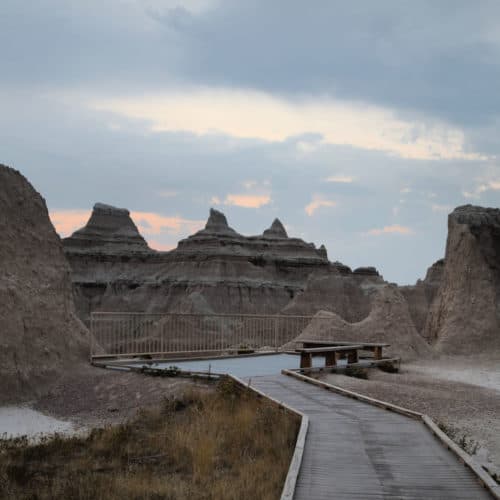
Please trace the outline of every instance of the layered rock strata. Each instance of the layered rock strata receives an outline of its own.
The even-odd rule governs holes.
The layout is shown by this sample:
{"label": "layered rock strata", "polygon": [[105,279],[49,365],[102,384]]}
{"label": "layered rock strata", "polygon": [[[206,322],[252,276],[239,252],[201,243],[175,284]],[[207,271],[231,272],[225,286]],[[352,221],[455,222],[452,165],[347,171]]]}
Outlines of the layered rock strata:
{"label": "layered rock strata", "polygon": [[[243,236],[228,225],[226,217],[219,211],[211,209],[205,228],[179,242],[177,248],[169,252],[157,252],[143,246],[136,252],[137,230],[130,235],[131,241],[112,242],[108,234],[121,234],[121,223],[131,228],[134,223],[120,213],[113,217],[113,208],[107,206],[108,218],[115,226],[106,225],[106,235],[98,235],[97,241],[106,240],[106,245],[81,244],[81,238],[92,233],[85,227],[63,241],[66,254],[73,269],[75,299],[80,316],[87,322],[92,310],[161,312],[178,311],[201,312],[274,314],[284,310],[296,296],[306,290],[310,277],[314,275],[345,276],[346,288],[357,288],[365,279],[382,280],[372,267],[352,272],[346,265],[329,263],[324,246],[316,248],[314,244],[288,236],[282,223],[277,219],[259,236]],[[299,308],[301,313],[314,314],[318,309],[304,296]],[[364,306],[359,310],[355,308],[350,317],[361,318],[367,311]],[[335,282],[328,295],[342,293],[342,288]],[[342,299],[333,297],[330,301],[334,311]],[[360,289],[352,292],[361,297],[365,293]],[[89,222],[100,219],[93,213]],[[343,305],[341,313],[351,309]],[[291,308],[290,313],[298,309]]]}
{"label": "layered rock strata", "polygon": [[128,210],[100,203],[95,203],[91,216],[85,227],[73,233],[71,237],[65,239],[65,248],[75,253],[80,251],[85,253],[90,251],[108,253],[142,253],[151,251],[131,218]]}
{"label": "layered rock strata", "polygon": [[379,275],[356,273],[342,273],[337,268],[332,266],[329,271],[321,274],[314,273],[310,275],[304,287],[287,305],[282,311],[284,314],[303,315],[315,314],[320,311],[329,311],[337,314],[348,322],[360,321],[370,313],[371,307],[370,293],[372,289],[385,284],[384,280]]}

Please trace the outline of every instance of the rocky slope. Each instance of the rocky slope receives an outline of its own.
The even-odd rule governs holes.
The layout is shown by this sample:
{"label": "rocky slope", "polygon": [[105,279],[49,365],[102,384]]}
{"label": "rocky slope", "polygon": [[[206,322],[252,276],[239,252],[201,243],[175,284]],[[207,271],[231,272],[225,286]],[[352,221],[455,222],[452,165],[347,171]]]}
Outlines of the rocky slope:
{"label": "rocky slope", "polygon": [[458,208],[448,216],[448,234],[443,279],[432,305],[425,326],[425,336],[432,340],[438,352],[453,354],[460,353],[465,354],[483,352],[500,353],[500,210],[467,205]]}
{"label": "rocky slope", "polygon": [[20,173],[0,164],[0,268],[0,403],[18,401],[36,396],[46,391],[50,386],[68,367],[86,358],[87,353],[87,332],[74,313],[70,268],[65,258],[60,240],[50,221],[44,200]]}
{"label": "rocky slope", "polygon": [[282,311],[284,314],[305,315],[311,315],[323,310],[333,312],[337,314],[348,322],[360,321],[370,314],[371,306],[370,291],[374,288],[385,283],[382,277],[369,271],[359,270],[352,272],[343,272],[332,265],[328,272],[311,274],[308,279],[303,290],[299,292],[287,305]]}
{"label": "rocky slope", "polygon": [[395,285],[380,284],[371,287],[369,292],[370,308],[368,316],[361,321],[355,322],[348,322],[337,314],[320,310],[296,341],[310,339],[340,341],[348,340],[358,342],[387,342],[391,346],[385,350],[387,355],[401,357],[405,360],[431,355],[431,349],[417,331],[411,317],[406,300]]}
{"label": "rocky slope", "polygon": [[426,335],[425,327],[430,309],[434,301],[443,280],[445,264],[444,258],[436,262],[428,269],[424,280],[418,280],[416,284],[412,286],[404,286],[400,287],[400,291],[407,300],[411,316],[417,330],[422,336]]}

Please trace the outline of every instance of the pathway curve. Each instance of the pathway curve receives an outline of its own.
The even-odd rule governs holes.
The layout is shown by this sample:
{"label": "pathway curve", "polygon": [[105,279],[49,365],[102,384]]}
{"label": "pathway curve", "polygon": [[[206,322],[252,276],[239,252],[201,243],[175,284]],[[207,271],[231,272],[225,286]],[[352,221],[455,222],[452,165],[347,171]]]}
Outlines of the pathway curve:
{"label": "pathway curve", "polygon": [[309,430],[294,499],[301,500],[353,500],[407,500],[411,499],[442,500],[471,500],[492,499],[490,495],[479,483],[471,471],[459,462],[455,456],[438,442],[422,423],[405,416],[384,410],[377,407],[342,396],[284,375],[252,377],[251,386],[309,416]]}

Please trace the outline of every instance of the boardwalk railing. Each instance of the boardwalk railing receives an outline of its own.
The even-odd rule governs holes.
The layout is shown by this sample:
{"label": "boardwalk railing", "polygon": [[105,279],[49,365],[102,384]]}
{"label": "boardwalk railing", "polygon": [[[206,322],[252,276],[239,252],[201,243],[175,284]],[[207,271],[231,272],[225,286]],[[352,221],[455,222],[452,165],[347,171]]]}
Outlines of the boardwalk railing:
{"label": "boardwalk railing", "polygon": [[293,340],[307,328],[317,332],[326,331],[331,323],[330,317],[275,315],[183,314],[171,313],[155,314],[143,313],[95,312],[91,314],[91,340],[90,353],[91,359],[102,356],[138,356],[177,353],[262,349],[264,348],[278,350],[284,345]]}

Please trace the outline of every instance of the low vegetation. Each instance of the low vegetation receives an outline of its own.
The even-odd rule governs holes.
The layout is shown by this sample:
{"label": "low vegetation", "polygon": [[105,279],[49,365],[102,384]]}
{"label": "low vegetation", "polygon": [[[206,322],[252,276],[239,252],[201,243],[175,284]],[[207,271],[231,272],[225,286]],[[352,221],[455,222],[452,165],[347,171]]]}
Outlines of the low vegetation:
{"label": "low vegetation", "polygon": [[348,367],[350,366],[346,367],[344,371],[344,375],[351,377],[363,379],[368,379],[368,371],[366,368],[356,367]]}
{"label": "low vegetation", "polygon": [[393,362],[388,361],[386,362],[380,363],[377,365],[378,369],[384,372],[391,373],[398,373],[399,371],[399,364],[397,364]]}
{"label": "low vegetation", "polygon": [[258,400],[228,379],[218,382],[217,391],[205,392],[190,390],[178,398],[166,399],[159,408],[142,410],[132,421],[120,425],[94,430],[88,436],[65,438],[57,436],[30,446],[26,439],[0,441],[0,497],[8,499],[93,499],[148,499],[152,500],[195,499],[279,499],[292,455],[299,424],[298,419],[263,400]]}
{"label": "low vegetation", "polygon": [[438,427],[452,440],[457,444],[467,453],[470,455],[474,455],[477,451],[479,447],[479,443],[458,428],[448,423],[444,422],[438,422]]}

